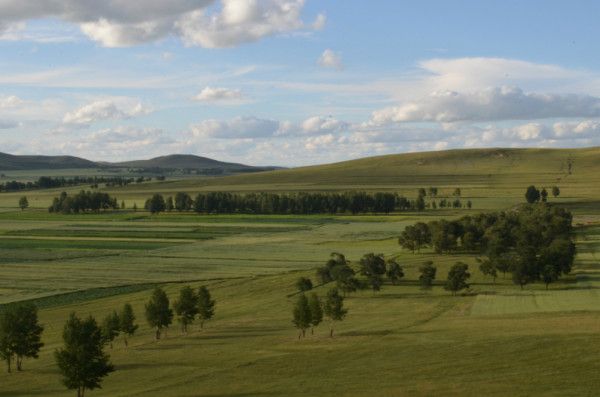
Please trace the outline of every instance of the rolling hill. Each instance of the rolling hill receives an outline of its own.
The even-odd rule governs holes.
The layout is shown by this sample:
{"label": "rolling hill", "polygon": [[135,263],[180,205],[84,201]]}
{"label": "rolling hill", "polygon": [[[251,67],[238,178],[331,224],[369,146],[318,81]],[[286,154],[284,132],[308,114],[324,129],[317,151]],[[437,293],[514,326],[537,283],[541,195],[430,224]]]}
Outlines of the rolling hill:
{"label": "rolling hill", "polygon": [[0,153],[0,170],[31,170],[54,169],[80,169],[99,168],[133,168],[156,169],[183,169],[206,170],[219,170],[226,173],[249,172],[253,172],[276,169],[276,167],[257,167],[234,163],[223,162],[208,158],[192,155],[183,155],[177,154],[159,157],[146,160],[139,160],[123,162],[96,162],[81,158],[70,156],[51,156],[15,155]]}

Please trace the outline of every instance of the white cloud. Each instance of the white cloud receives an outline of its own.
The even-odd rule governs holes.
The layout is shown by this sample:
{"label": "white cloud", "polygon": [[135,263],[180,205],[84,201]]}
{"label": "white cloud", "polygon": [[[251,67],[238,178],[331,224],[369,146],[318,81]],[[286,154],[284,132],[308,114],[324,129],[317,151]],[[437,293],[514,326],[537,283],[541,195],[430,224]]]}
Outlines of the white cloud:
{"label": "white cloud", "polygon": [[209,103],[226,104],[235,104],[240,103],[243,99],[242,92],[238,89],[233,89],[213,87],[207,86],[197,95],[193,99],[197,101]]}
{"label": "white cloud", "polygon": [[21,106],[24,102],[23,100],[16,96],[12,95],[10,96],[0,96],[0,109],[10,109],[15,108]]}
{"label": "white cloud", "polygon": [[[212,6],[217,2],[213,0],[157,0],[135,1],[127,0],[93,1],[69,0],[56,1],[20,0],[5,0],[0,3],[0,27],[5,26],[4,30],[16,23],[33,19],[48,18],[56,18],[77,24],[85,35],[107,47],[122,47],[155,41],[172,35],[179,36],[189,45],[198,45],[209,48],[233,47],[240,44],[259,40],[270,35],[302,29],[306,27],[301,18],[304,0],[219,0],[220,7],[214,12]],[[315,29],[323,24],[322,18],[317,18]]]}
{"label": "white cloud", "polygon": [[304,146],[307,150],[311,150],[312,151],[324,148],[330,145],[335,142],[335,138],[333,134],[326,134],[328,135],[323,135],[306,139]]}
{"label": "white cloud", "polygon": [[233,139],[240,138],[252,138],[271,137],[276,135],[283,126],[279,121],[252,117],[238,117],[231,120],[222,121],[212,119],[203,121],[197,124],[191,126],[191,132],[194,138],[203,138]]}
{"label": "white cloud", "polygon": [[341,56],[341,54],[334,51],[330,49],[326,49],[321,55],[317,61],[317,62],[321,67],[334,69],[337,70],[341,70],[344,68]]}
{"label": "white cloud", "polygon": [[600,98],[586,95],[526,93],[519,88],[505,87],[496,87],[478,91],[467,92],[445,91],[435,92],[418,101],[408,102],[398,106],[386,108],[373,112],[371,120],[373,124],[380,125],[388,123],[409,122],[445,122],[468,121],[519,120],[570,117],[600,117]]}
{"label": "white cloud", "polygon": [[312,24],[313,29],[316,30],[320,30],[324,29],[325,25],[326,25],[327,19],[326,15],[323,13],[319,13],[321,14],[318,14],[315,20]]}
{"label": "white cloud", "polygon": [[350,125],[346,122],[340,121],[330,116],[329,117],[313,116],[303,121],[301,125],[301,129],[304,133],[313,134],[319,134],[340,132],[348,129]]}
{"label": "white cloud", "polygon": [[88,126],[95,122],[107,120],[118,120],[127,119],[149,113],[149,109],[145,107],[139,102],[127,104],[131,100],[121,100],[105,99],[92,102],[72,112],[67,113],[63,118],[63,124],[82,126]]}

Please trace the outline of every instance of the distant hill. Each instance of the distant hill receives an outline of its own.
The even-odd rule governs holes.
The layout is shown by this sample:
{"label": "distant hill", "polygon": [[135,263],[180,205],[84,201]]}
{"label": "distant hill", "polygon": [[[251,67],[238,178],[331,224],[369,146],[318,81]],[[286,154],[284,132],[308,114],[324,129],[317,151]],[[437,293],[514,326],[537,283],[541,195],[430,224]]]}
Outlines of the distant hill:
{"label": "distant hill", "polygon": [[0,170],[30,170],[53,169],[75,169],[80,168],[84,169],[95,168],[125,168],[158,169],[170,170],[177,169],[208,170],[226,173],[236,173],[253,172],[278,169],[275,167],[257,167],[234,163],[223,162],[208,158],[192,155],[182,155],[178,154],[158,157],[146,160],[138,160],[123,162],[112,163],[108,162],[96,162],[72,156],[37,156],[25,155],[23,156],[0,153]]}

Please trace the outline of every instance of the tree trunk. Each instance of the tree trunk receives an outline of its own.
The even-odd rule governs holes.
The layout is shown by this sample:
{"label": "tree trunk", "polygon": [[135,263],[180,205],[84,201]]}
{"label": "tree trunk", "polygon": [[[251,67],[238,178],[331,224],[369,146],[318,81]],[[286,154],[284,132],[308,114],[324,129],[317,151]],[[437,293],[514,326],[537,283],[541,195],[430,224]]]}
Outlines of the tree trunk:
{"label": "tree trunk", "polygon": [[11,357],[9,357],[11,356],[7,357],[6,362],[7,360],[7,372],[10,373],[11,373]]}
{"label": "tree trunk", "polygon": [[331,326],[330,333],[330,338],[333,338],[334,332],[333,326],[332,328]]}
{"label": "tree trunk", "polygon": [[128,345],[128,341],[126,336],[124,336],[124,343],[127,348]]}
{"label": "tree trunk", "polygon": [[311,327],[311,335],[314,335],[314,327]]}
{"label": "tree trunk", "polygon": [[160,330],[157,326],[155,333],[155,340],[159,340],[160,338]]}
{"label": "tree trunk", "polygon": [[201,321],[200,324],[200,328],[203,329],[203,327],[204,321]]}
{"label": "tree trunk", "polygon": [[20,356],[18,356],[16,357],[17,371],[22,371],[22,362],[23,358]]}
{"label": "tree trunk", "polygon": [[304,339],[306,331],[303,327],[302,332],[302,336]]}

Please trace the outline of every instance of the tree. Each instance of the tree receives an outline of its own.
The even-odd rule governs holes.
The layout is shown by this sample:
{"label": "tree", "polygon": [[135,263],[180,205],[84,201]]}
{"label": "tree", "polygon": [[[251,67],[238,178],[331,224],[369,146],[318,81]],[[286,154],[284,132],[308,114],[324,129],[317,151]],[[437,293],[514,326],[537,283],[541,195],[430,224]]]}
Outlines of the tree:
{"label": "tree", "polygon": [[121,208],[122,210],[126,209],[126,205],[124,200],[122,200],[121,203]]}
{"label": "tree", "polygon": [[405,230],[401,234],[398,241],[403,248],[411,250],[414,254],[415,251],[420,251],[421,247],[425,246],[431,242],[431,233],[428,225],[422,222],[418,222],[414,225],[406,226]]}
{"label": "tree", "polygon": [[123,307],[119,316],[120,324],[119,328],[123,334],[125,346],[129,345],[128,344],[128,337],[132,337],[135,333],[139,326],[135,324],[135,317],[132,306],[127,302]]}
{"label": "tree", "polygon": [[44,329],[38,321],[37,307],[29,302],[24,304],[14,304],[6,306],[0,315],[0,357],[7,362],[8,372],[11,372],[11,362],[15,359],[18,372],[22,370],[22,363],[24,358],[38,358],[39,351],[44,344],[41,341],[41,335]]}
{"label": "tree", "polygon": [[546,290],[548,290],[549,284],[553,282],[557,281],[560,276],[558,269],[550,264],[547,264],[542,268],[540,273],[542,281],[544,282]]}
{"label": "tree", "polygon": [[461,195],[461,189],[457,187],[457,189],[456,187],[453,193],[453,196],[460,197]]}
{"label": "tree", "polygon": [[26,196],[22,196],[19,200],[18,204],[20,208],[22,211],[29,207],[29,203],[27,198]]}
{"label": "tree", "polygon": [[310,311],[311,321],[311,334],[314,334],[314,327],[318,326],[322,322],[323,316],[323,311],[322,304],[319,298],[316,293],[312,293],[310,297],[308,302]]}
{"label": "tree", "polygon": [[133,212],[137,212],[138,208],[136,203],[134,202],[132,209],[135,211]]}
{"label": "tree", "polygon": [[386,272],[386,266],[383,254],[376,255],[372,253],[364,255],[360,262],[360,273],[364,276],[366,276],[369,284],[370,284],[373,291],[379,291],[383,282],[382,277]]}
{"label": "tree", "polygon": [[293,312],[293,324],[300,330],[299,339],[305,336],[305,331],[310,327],[311,323],[311,313],[309,304],[308,300],[304,294],[300,294],[294,307]]}
{"label": "tree", "polygon": [[403,269],[398,262],[397,262],[393,259],[389,259],[387,262],[387,270],[386,275],[393,285],[397,285],[399,283],[400,279],[404,277],[404,274]]}
{"label": "tree", "polygon": [[543,202],[547,202],[548,193],[546,189],[544,187],[540,193],[541,201]]}
{"label": "tree", "polygon": [[189,211],[193,206],[193,201],[190,195],[184,192],[177,192],[175,198],[175,209],[178,211]]}
{"label": "tree", "polygon": [[105,318],[102,325],[102,334],[105,340],[105,343],[109,343],[112,350],[114,338],[115,340],[120,332],[120,320],[117,312],[114,311]]}
{"label": "tree", "polygon": [[451,291],[454,296],[459,291],[469,288],[467,281],[470,277],[470,273],[468,271],[468,265],[462,262],[458,262],[453,265],[448,274],[445,289]]}
{"label": "tree", "polygon": [[526,201],[530,204],[532,204],[539,201],[541,196],[540,192],[534,185],[530,185],[527,189],[525,195]]}
{"label": "tree", "polygon": [[313,288],[313,284],[309,278],[301,277],[296,281],[296,288],[301,292],[309,291]]}
{"label": "tree", "polygon": [[552,189],[552,194],[554,198],[557,198],[560,194],[560,190],[558,186],[553,186]]}
{"label": "tree", "polygon": [[344,298],[341,296],[336,288],[330,290],[327,294],[327,298],[324,307],[324,312],[327,317],[332,321],[330,332],[330,337],[333,337],[334,331],[333,325],[335,321],[342,321],[346,316],[348,311],[344,308],[343,304]]}
{"label": "tree", "polygon": [[199,310],[198,307],[198,297],[190,286],[186,286],[180,290],[180,295],[178,300],[174,302],[174,308],[176,313],[179,317],[179,321],[182,327],[182,332],[187,333],[187,328],[189,324],[192,324]]}
{"label": "tree", "polygon": [[164,199],[162,195],[158,194],[154,194],[151,198],[147,200],[146,205],[146,210],[150,211],[153,214],[164,212],[166,208],[166,204]]}
{"label": "tree", "polygon": [[115,370],[109,357],[103,350],[105,343],[104,337],[94,318],[90,316],[85,321],[79,318],[72,312],[65,326],[63,332],[64,347],[55,351],[55,359],[63,378],[63,384],[70,390],[77,390],[77,397],[84,397],[85,391],[101,388],[102,379]]}
{"label": "tree", "polygon": [[422,289],[427,289],[431,288],[435,279],[436,273],[437,270],[432,261],[426,261],[419,269],[420,272],[419,281]]}
{"label": "tree", "polygon": [[172,196],[169,196],[166,201],[165,206],[166,211],[170,212],[171,211],[174,209],[174,204]]}
{"label": "tree", "polygon": [[198,315],[199,315],[201,330],[203,327],[204,322],[210,320],[214,316],[215,308],[215,300],[211,299],[211,295],[209,291],[206,286],[200,286],[198,293]]}
{"label": "tree", "polygon": [[497,277],[497,269],[493,261],[489,259],[485,260],[479,258],[476,260],[480,263],[479,268],[482,273],[484,275],[492,277],[494,285]]}
{"label": "tree", "polygon": [[145,305],[146,313],[146,318],[150,326],[155,327],[156,329],[155,336],[156,340],[160,339],[163,328],[168,328],[172,322],[173,312],[169,307],[170,302],[165,292],[160,287],[156,287],[153,292],[149,302]]}

